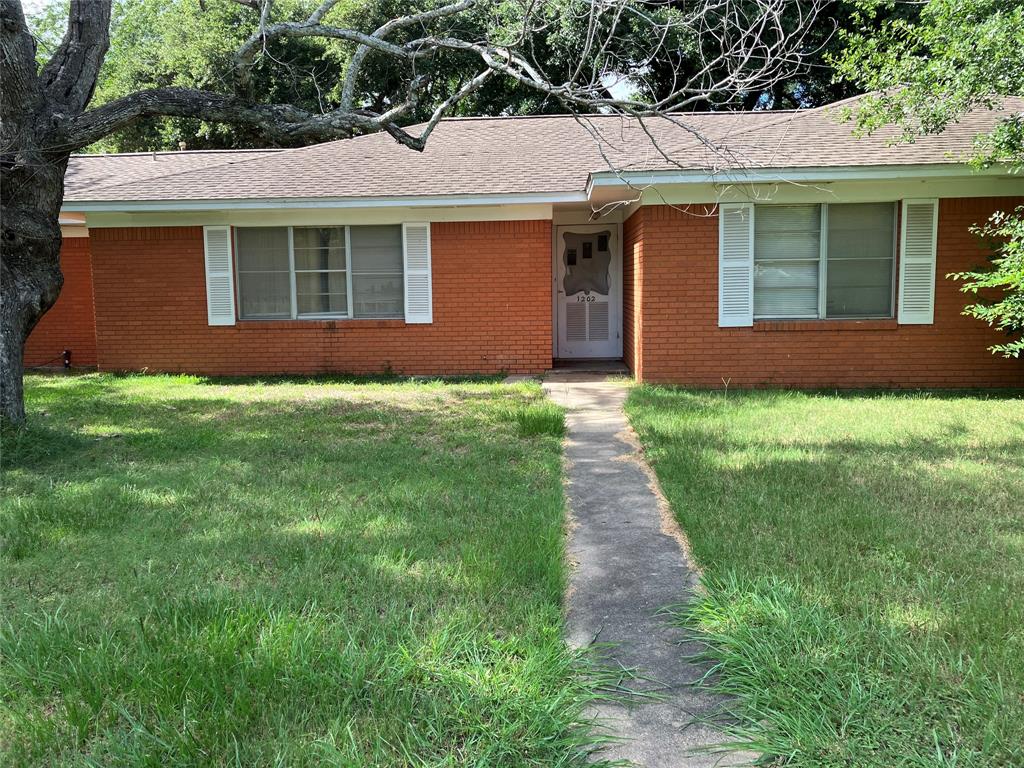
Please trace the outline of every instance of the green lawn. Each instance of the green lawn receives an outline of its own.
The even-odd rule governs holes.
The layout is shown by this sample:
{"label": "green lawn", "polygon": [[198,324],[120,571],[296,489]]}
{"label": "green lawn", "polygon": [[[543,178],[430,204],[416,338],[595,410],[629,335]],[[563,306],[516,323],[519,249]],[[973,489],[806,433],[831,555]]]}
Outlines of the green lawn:
{"label": "green lawn", "polygon": [[716,393],[641,387],[632,393],[627,410],[705,576],[706,595],[679,619],[706,632],[709,656],[719,662],[717,686],[738,696],[739,734],[753,741],[775,766],[1024,766],[1024,400],[1008,395],[855,394],[836,396],[776,392]]}
{"label": "green lawn", "polygon": [[590,693],[579,663],[562,644],[563,498],[560,476],[561,411],[544,401],[537,385],[506,386],[493,383],[218,382],[186,377],[31,376],[26,383],[30,425],[24,433],[4,432],[0,508],[0,751],[5,765],[238,766],[274,765],[553,766],[577,764],[588,747],[579,714]]}

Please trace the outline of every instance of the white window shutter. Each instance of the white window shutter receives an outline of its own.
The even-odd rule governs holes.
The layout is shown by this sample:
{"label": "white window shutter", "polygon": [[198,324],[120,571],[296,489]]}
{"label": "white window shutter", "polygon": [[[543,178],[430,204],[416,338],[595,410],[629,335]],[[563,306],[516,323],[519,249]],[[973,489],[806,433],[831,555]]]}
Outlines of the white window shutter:
{"label": "white window shutter", "polygon": [[753,325],[753,270],[754,210],[752,204],[719,204],[720,236],[719,241],[719,327],[741,327]]}
{"label": "white window shutter", "polygon": [[235,325],[235,310],[231,250],[231,232],[229,226],[204,226],[206,286],[208,313],[208,324],[212,326]]}
{"label": "white window shutter", "polygon": [[432,323],[431,247],[429,223],[403,223],[404,272],[405,286],[405,323]]}
{"label": "white window shutter", "polygon": [[934,303],[937,236],[938,201],[934,199],[903,200],[901,221],[900,274],[898,320],[899,324],[932,324],[934,320]]}

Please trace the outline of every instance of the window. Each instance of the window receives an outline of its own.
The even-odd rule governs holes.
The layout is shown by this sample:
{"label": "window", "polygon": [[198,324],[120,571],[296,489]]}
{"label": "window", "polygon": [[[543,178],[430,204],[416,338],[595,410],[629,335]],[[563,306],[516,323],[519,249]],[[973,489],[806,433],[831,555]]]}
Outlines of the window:
{"label": "window", "polygon": [[756,206],[754,221],[754,318],[852,318],[892,316],[895,239],[895,205],[891,203],[862,204],[780,205]]}
{"label": "window", "polygon": [[240,317],[246,318],[291,318],[291,286],[288,232],[287,228],[247,228],[236,230],[236,244]]}
{"label": "window", "polygon": [[754,220],[754,316],[761,317],[818,318],[821,248],[821,205],[800,206],[760,206],[756,208]]}
{"label": "window", "polygon": [[375,318],[385,318],[402,317],[404,309],[402,229],[395,226],[362,226],[350,228],[353,254],[352,267],[353,304],[356,317]]}
{"label": "window", "polygon": [[828,227],[826,287],[826,316],[831,317],[891,317],[893,313],[893,287],[895,236],[895,204],[870,204],[828,205]]}
{"label": "window", "polygon": [[316,318],[402,318],[404,310],[404,288],[402,230],[400,225],[383,226],[331,227],[240,227],[235,232],[239,315],[241,319]]}
{"label": "window", "polygon": [[292,229],[295,282],[295,305],[297,317],[344,316],[348,315],[347,259],[346,232],[344,227],[304,227]]}

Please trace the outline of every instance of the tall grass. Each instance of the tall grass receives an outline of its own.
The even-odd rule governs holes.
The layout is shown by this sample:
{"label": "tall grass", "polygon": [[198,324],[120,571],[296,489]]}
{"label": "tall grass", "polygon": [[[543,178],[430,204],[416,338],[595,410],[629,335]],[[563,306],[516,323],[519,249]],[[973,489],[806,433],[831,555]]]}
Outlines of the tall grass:
{"label": "tall grass", "polygon": [[706,683],[735,696],[734,736],[765,753],[766,763],[790,766],[1024,766],[1024,402],[1018,394],[854,394],[839,396],[776,392],[712,393],[645,387],[632,393],[628,412],[704,573],[705,592],[691,605],[678,609],[679,619],[706,641],[706,655],[717,667]]}
{"label": "tall grass", "polygon": [[582,713],[602,680],[562,643],[563,521],[558,416],[535,385],[506,387],[488,383],[289,381],[223,383],[193,377],[29,377],[29,428],[3,434],[3,476],[0,503],[0,745],[5,765],[569,766],[581,764],[596,744]]}

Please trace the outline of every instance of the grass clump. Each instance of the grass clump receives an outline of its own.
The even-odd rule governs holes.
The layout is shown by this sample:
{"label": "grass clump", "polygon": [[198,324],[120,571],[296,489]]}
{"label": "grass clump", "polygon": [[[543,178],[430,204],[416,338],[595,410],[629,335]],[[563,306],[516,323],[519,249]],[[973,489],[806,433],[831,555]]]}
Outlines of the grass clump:
{"label": "grass clump", "polygon": [[704,574],[705,591],[693,604],[679,609],[679,620],[702,635],[715,670],[706,683],[736,697],[734,735],[765,754],[766,763],[790,766],[1014,766],[1024,764],[1024,504],[1024,401],[1017,395],[852,394],[839,396],[781,392],[712,393],[645,387],[635,390],[626,408]]}
{"label": "grass clump", "polygon": [[566,430],[565,416],[564,409],[549,400],[542,399],[518,405],[508,411],[508,418],[517,425],[519,437],[548,436],[558,438],[564,437]]}
{"label": "grass clump", "polygon": [[79,377],[31,376],[27,379],[29,426],[4,435],[0,533],[0,740],[6,765],[165,765],[570,766],[582,763],[595,744],[582,714],[599,681],[562,643],[563,519],[559,439],[550,433],[525,434],[507,413],[534,409],[543,396],[536,385],[509,387],[491,383],[290,381],[228,383],[187,377],[90,375]]}

